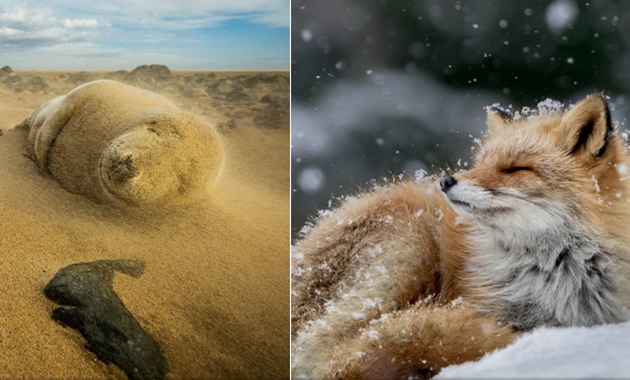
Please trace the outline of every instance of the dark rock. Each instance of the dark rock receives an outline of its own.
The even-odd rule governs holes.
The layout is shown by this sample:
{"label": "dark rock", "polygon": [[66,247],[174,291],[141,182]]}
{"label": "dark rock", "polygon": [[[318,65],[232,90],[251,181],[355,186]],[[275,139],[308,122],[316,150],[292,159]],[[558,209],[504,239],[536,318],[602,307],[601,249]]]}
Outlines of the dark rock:
{"label": "dark rock", "polygon": [[23,81],[23,78],[19,75],[15,74],[11,74],[5,78],[3,82],[6,83],[15,83]]}
{"label": "dark rock", "polygon": [[180,87],[180,92],[183,96],[189,98],[206,97],[209,95],[202,88],[198,87],[193,84],[188,84]]}
{"label": "dark rock", "polygon": [[212,85],[206,89],[207,94],[211,96],[218,94],[226,94],[235,90],[240,89],[242,92],[243,88],[236,81],[230,78],[222,78]]}
{"label": "dark rock", "polygon": [[8,76],[9,74],[13,73],[13,71],[9,66],[5,66],[1,68],[0,69],[0,77]]}
{"label": "dark rock", "polygon": [[260,84],[278,85],[283,84],[288,84],[288,77],[280,75],[269,75],[260,73],[254,76],[251,76],[245,79],[243,85],[247,88],[253,88]]}
{"label": "dark rock", "polygon": [[163,65],[142,65],[137,67],[126,75],[123,82],[144,88],[153,89],[160,85],[160,90],[166,91],[177,90],[176,87],[179,81],[179,76],[174,76],[168,67]]}
{"label": "dark rock", "polygon": [[257,84],[263,84],[268,85],[272,87],[277,86],[288,86],[290,82],[289,76],[285,75],[280,75],[276,74],[276,75],[259,74],[249,79],[249,81]]}
{"label": "dark rock", "polygon": [[119,71],[110,72],[104,75],[104,78],[107,79],[121,81],[126,77],[129,72],[125,70],[117,70]]}
{"label": "dark rock", "polygon": [[42,91],[45,92],[49,89],[49,85],[47,81],[42,78],[38,76],[33,76],[26,84],[27,89],[33,93]]}
{"label": "dark rock", "polygon": [[232,119],[225,122],[223,122],[218,125],[218,129],[222,132],[224,132],[237,128],[242,128],[251,127],[250,123],[240,120],[236,119]]}
{"label": "dark rock", "polygon": [[216,78],[216,74],[215,73],[211,73],[207,74],[198,73],[191,76],[187,76],[184,80],[188,83],[193,83],[197,85],[202,85],[207,84],[212,81]]}
{"label": "dark rock", "polygon": [[248,78],[243,81],[243,86],[249,89],[255,88],[260,82],[258,76],[254,76]]}
{"label": "dark rock", "polygon": [[171,70],[167,66],[163,65],[151,64],[153,65],[142,65],[137,67],[131,71],[130,75],[143,75],[147,74],[149,75],[162,77],[163,76],[171,76]]}
{"label": "dark rock", "polygon": [[249,92],[244,91],[243,87],[238,87],[233,90],[232,91],[225,95],[225,99],[229,101],[257,101],[258,97],[254,94]]}
{"label": "dark rock", "polygon": [[104,260],[87,263],[74,264],[61,269],[57,273],[44,289],[44,294],[49,299],[63,306],[52,311],[52,318],[63,325],[78,330],[87,341],[86,348],[94,353],[103,362],[117,364],[132,380],[149,379],[162,379],[169,370],[167,362],[157,341],[146,332],[124,305],[113,289],[113,278],[116,271],[138,278],[144,273],[144,262],[132,260]]}
{"label": "dark rock", "polygon": [[4,77],[2,82],[8,87],[17,92],[28,90],[34,93],[39,92],[43,92],[47,93],[50,87],[47,81],[42,78],[38,76],[21,76],[14,73]]}
{"label": "dark rock", "polygon": [[238,112],[233,112],[235,113],[231,116],[234,118],[239,119],[245,118],[251,116],[251,114],[250,112],[242,111],[236,111]]}
{"label": "dark rock", "polygon": [[0,129],[0,136],[3,136],[4,132],[3,133],[2,129]]}
{"label": "dark rock", "polygon": [[98,75],[94,73],[90,73],[85,71],[81,71],[75,74],[63,74],[59,77],[63,79],[68,83],[71,83],[77,85],[93,81],[98,79]]}
{"label": "dark rock", "polygon": [[290,107],[288,98],[282,98],[273,101],[256,116],[253,121],[254,125],[258,127],[274,129],[278,128],[287,127],[290,125]]}
{"label": "dark rock", "polygon": [[25,90],[25,82],[23,77],[14,73],[5,77],[3,81],[4,84],[16,92],[20,92],[24,90]]}

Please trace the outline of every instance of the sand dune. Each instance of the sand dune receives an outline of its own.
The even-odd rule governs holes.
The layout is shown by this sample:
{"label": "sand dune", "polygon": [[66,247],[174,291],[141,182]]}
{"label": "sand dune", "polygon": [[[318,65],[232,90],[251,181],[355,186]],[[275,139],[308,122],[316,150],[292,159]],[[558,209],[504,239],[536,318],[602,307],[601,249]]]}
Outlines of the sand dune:
{"label": "sand dune", "polygon": [[[166,378],[288,378],[289,358],[289,130],[288,125],[264,126],[260,121],[269,105],[258,101],[281,85],[258,81],[242,91],[257,96],[246,100],[229,100],[230,89],[208,93],[207,88],[226,78],[238,77],[236,87],[256,74],[219,75],[209,78],[207,73],[170,74],[171,79],[144,82],[144,87],[158,92],[210,122],[224,123],[235,119],[247,124],[225,129],[222,136],[227,154],[224,175],[207,200],[165,212],[137,213],[95,202],[83,196],[68,192],[53,179],[43,174],[26,154],[28,130],[10,130],[42,103],[80,84],[67,81],[69,73],[16,73],[22,77],[41,77],[49,88],[35,92],[0,84],[0,127],[4,133],[0,138],[0,251],[3,257],[0,271],[4,284],[0,299],[3,311],[0,315],[0,348],[3,358],[0,362],[0,378],[126,378],[125,373],[114,365],[106,365],[83,347],[85,341],[77,331],[62,326],[51,319],[51,311],[59,306],[44,297],[43,289],[59,269],[72,264],[97,260],[132,259],[146,263],[145,273],[137,279],[117,273],[114,278],[114,290],[143,328],[161,345],[170,368]],[[274,107],[279,107],[289,96],[280,89],[274,96],[280,96]],[[84,79],[97,79],[107,73],[93,73],[98,78],[88,75]],[[199,85],[183,86],[193,83],[196,75]]]}

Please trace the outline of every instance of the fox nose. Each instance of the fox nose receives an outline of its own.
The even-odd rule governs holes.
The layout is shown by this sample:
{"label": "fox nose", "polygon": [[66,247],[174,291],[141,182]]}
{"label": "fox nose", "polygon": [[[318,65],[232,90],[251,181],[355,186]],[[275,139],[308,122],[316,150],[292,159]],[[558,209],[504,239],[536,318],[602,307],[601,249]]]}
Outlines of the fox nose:
{"label": "fox nose", "polygon": [[452,176],[449,175],[442,178],[441,178],[440,182],[440,186],[441,190],[445,193],[447,193],[449,189],[453,186],[457,184],[457,180]]}

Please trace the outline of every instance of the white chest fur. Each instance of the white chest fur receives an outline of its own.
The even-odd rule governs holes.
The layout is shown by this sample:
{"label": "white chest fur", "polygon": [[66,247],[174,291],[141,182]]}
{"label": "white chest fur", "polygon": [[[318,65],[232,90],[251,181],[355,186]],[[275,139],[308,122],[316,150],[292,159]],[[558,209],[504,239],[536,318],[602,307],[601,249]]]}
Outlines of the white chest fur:
{"label": "white chest fur", "polygon": [[617,297],[610,253],[593,238],[579,229],[567,227],[551,235],[520,237],[510,237],[491,229],[480,228],[475,235],[474,242],[477,249],[467,266],[475,281],[474,286],[479,288],[481,310],[497,315],[502,320],[520,329],[528,329],[545,324],[558,326],[589,325],[622,321],[626,319],[625,312]]}

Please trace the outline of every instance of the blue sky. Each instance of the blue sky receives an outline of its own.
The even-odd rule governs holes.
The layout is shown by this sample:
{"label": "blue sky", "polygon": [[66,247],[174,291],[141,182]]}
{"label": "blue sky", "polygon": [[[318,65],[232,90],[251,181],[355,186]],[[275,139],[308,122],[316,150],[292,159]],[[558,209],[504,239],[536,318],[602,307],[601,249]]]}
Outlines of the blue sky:
{"label": "blue sky", "polygon": [[289,69],[289,46],[290,0],[112,0],[87,2],[83,0],[26,1],[2,0],[0,4],[0,66],[8,65],[17,70],[106,70],[131,69],[142,64],[164,64],[175,70],[220,69]]}

